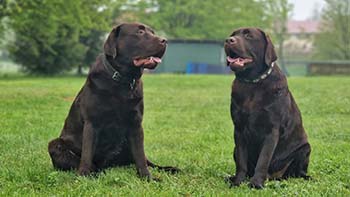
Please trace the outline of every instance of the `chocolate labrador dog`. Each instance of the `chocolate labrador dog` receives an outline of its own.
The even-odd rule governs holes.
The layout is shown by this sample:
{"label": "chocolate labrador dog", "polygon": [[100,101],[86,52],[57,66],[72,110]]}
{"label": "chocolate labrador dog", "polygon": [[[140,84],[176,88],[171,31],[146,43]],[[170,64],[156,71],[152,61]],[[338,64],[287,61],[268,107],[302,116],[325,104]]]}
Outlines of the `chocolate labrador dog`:
{"label": "chocolate labrador dog", "polygon": [[235,73],[236,77],[233,83],[231,97],[231,115],[234,125],[234,140],[235,144],[234,153],[234,158],[236,166],[236,175],[229,178],[231,186],[239,186],[248,176],[250,179],[250,186],[256,188],[262,188],[266,179],[279,179],[291,177],[295,177],[310,178],[306,175],[308,166],[311,148],[302,124],[301,114],[287,85],[287,79],[276,64],[277,57],[272,43],[270,39],[262,30],[255,28],[242,28],[233,32],[226,41],[224,46],[227,57],[227,64]]}
{"label": "chocolate labrador dog", "polygon": [[87,80],[73,102],[61,133],[60,137],[51,141],[47,147],[54,167],[61,170],[77,169],[79,175],[89,175],[109,167],[135,164],[139,175],[148,179],[153,179],[147,167],[155,167],[166,171],[175,172],[179,170],[174,167],[162,167],[154,164],[147,159],[144,150],[144,136],[142,122],[144,106],[143,99],[143,87],[141,78],[144,68],[153,69],[157,66],[166,50],[167,40],[154,35],[154,31],[145,25],[137,23],[126,23],[115,27],[109,35],[104,45],[104,54],[100,55],[90,69]]}

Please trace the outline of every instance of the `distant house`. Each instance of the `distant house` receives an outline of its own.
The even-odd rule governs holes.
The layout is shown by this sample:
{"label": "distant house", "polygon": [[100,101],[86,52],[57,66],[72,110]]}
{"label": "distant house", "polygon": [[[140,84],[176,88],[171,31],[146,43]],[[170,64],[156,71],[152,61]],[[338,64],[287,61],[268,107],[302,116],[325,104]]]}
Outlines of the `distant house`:
{"label": "distant house", "polygon": [[313,36],[320,32],[319,25],[320,27],[320,22],[318,21],[314,21],[310,20],[302,21],[291,20],[287,22],[287,29],[288,39],[284,42],[285,54],[287,56],[293,57],[297,56],[301,57],[305,57],[312,54],[313,44]]}
{"label": "distant house", "polygon": [[319,28],[319,21],[312,21],[310,20],[302,21],[291,20],[287,22],[287,31],[290,36],[300,37],[304,37],[303,38],[311,36],[318,33],[320,31]]}

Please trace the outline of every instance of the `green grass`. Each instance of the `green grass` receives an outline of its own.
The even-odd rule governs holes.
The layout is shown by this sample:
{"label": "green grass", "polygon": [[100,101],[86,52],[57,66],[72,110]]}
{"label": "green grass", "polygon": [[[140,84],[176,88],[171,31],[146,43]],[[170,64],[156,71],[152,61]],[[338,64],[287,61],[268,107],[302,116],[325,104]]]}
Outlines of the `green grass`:
{"label": "green grass", "polygon": [[252,190],[245,184],[237,188],[229,188],[223,178],[234,172],[235,166],[232,158],[233,142],[233,129],[229,111],[231,82],[234,76],[211,76],[201,75],[197,76],[171,75],[144,75],[145,109],[144,124],[146,153],[151,160],[161,165],[176,165],[183,170],[180,174],[172,175],[152,169],[153,175],[161,178],[163,182],[147,182],[137,178],[134,166],[109,169],[97,178],[78,177],[74,172],[58,172],[53,169],[47,150],[48,140],[58,137],[72,100],[84,82],[84,78],[65,77],[51,78],[12,78],[0,79],[0,196],[30,196],[34,195],[49,196],[57,195],[82,196],[100,196],[104,195],[117,196],[228,196],[293,196],[297,195],[304,196],[350,196],[350,91],[350,77],[297,77],[289,78],[289,85],[302,112],[304,124],[312,147],[311,160],[308,173],[314,178],[310,181],[292,179],[285,181],[268,181],[264,190]]}

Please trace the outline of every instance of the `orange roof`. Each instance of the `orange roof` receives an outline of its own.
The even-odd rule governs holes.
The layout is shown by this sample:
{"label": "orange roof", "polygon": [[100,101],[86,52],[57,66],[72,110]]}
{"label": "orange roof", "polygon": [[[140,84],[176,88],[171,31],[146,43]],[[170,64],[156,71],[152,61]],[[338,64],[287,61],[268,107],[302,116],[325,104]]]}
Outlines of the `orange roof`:
{"label": "orange roof", "polygon": [[312,20],[300,21],[291,20],[287,22],[287,32],[290,34],[308,33],[318,33],[319,31],[319,26],[320,22],[318,21],[310,21]]}

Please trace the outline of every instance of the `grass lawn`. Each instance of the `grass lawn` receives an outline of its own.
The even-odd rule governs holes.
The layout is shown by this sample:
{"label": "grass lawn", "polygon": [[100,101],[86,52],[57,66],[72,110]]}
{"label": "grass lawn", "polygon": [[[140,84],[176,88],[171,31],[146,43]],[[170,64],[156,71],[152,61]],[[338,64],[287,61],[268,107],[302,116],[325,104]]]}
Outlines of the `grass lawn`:
{"label": "grass lawn", "polygon": [[196,76],[174,75],[144,75],[145,109],[144,124],[146,153],[151,160],[161,165],[175,165],[183,169],[181,173],[172,175],[152,169],[154,176],[162,178],[162,182],[148,182],[140,180],[136,175],[134,166],[110,169],[96,178],[77,177],[75,172],[60,172],[53,169],[47,150],[48,141],[58,136],[72,101],[84,82],[84,78],[65,77],[49,78],[0,78],[0,196],[30,196],[34,195],[49,196],[57,195],[82,196],[179,196],[268,196],[273,195],[282,196],[350,196],[350,77],[289,77],[289,86],[302,112],[304,124],[312,147],[311,160],[309,167],[309,173],[314,180],[291,179],[287,181],[268,181],[264,190],[252,190],[245,184],[237,188],[229,188],[223,178],[234,172],[235,166],[232,158],[233,142],[233,128],[229,111],[231,82],[234,76],[214,76],[202,75]]}

